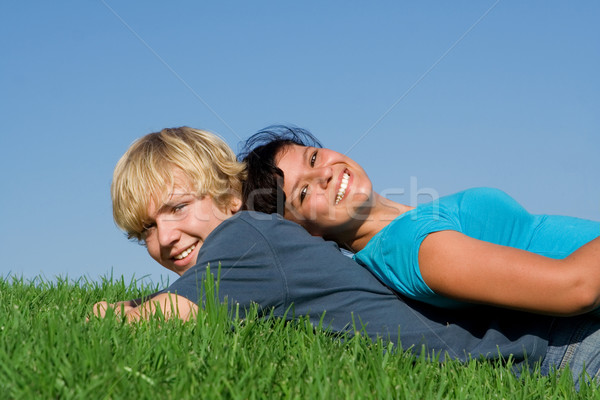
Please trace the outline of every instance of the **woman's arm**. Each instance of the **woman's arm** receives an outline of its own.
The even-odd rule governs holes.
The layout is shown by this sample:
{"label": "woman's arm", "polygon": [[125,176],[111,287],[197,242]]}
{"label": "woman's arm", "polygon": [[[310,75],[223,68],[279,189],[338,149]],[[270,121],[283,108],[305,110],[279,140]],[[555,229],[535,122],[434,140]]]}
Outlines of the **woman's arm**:
{"label": "woman's arm", "polygon": [[427,285],[435,292],[441,295],[463,301],[481,303],[533,312],[562,316],[582,314],[600,306],[600,238],[594,239],[564,259],[552,259],[522,250],[493,244],[474,239],[455,231],[440,231],[429,235],[423,240],[419,252],[419,264],[421,273]]}

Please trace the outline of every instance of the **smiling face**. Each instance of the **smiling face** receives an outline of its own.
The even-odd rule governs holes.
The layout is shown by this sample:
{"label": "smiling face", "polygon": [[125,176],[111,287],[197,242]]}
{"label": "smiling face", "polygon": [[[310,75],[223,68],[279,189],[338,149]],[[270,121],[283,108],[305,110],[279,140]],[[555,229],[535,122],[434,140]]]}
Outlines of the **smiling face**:
{"label": "smiling face", "polygon": [[286,209],[285,218],[300,224],[312,234],[334,239],[348,230],[355,228],[363,222],[373,199],[373,193],[372,184],[366,173],[356,162],[344,155],[329,149],[325,149],[295,145],[288,145],[276,157],[277,166],[284,172],[284,191],[286,195]]}
{"label": "smiling face", "polygon": [[235,201],[229,207],[219,207],[208,194],[199,197],[184,184],[181,184],[181,179],[177,179],[172,191],[165,202],[157,208],[151,201],[148,208],[148,219],[144,224],[143,238],[150,256],[166,268],[175,272],[180,275],[196,264],[198,252],[207,237],[221,222],[230,217],[239,209],[240,203]]}

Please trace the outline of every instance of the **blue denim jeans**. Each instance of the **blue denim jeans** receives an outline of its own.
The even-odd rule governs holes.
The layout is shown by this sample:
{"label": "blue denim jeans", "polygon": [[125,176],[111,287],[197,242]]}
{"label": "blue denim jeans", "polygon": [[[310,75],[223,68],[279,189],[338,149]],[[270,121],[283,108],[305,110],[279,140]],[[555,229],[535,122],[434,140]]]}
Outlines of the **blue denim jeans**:
{"label": "blue denim jeans", "polygon": [[554,370],[561,370],[568,366],[573,376],[577,390],[582,382],[589,382],[594,380],[596,384],[600,383],[600,318],[591,314],[570,318],[557,318],[551,331],[547,353],[545,358],[541,364],[541,372],[545,375]]}

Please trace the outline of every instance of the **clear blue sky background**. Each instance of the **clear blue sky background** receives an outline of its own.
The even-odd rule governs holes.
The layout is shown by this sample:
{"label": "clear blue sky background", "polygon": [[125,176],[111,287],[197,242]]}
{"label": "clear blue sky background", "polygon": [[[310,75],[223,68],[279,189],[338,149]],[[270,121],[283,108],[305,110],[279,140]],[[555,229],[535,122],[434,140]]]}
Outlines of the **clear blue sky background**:
{"label": "clear blue sky background", "polygon": [[393,199],[412,203],[417,193],[433,192],[443,195],[478,185],[502,188],[533,213],[564,214],[600,221],[600,76],[600,1],[388,1],[371,3],[352,1],[228,1],[224,2],[80,0],[66,1],[1,1],[0,5],[0,183],[0,274],[96,279],[103,275],[147,276],[154,281],[176,278],[149,258],[144,248],[127,241],[112,221],[109,188],[114,164],[135,138],[162,128],[185,125],[219,132],[237,152],[239,141],[272,122],[294,124],[312,130],[326,146],[348,154],[364,165],[378,191],[389,193]]}

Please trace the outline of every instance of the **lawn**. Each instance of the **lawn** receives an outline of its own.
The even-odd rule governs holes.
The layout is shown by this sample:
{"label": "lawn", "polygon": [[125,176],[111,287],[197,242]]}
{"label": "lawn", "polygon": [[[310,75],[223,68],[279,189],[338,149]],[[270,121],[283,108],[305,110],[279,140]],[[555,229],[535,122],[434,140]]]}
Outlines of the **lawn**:
{"label": "lawn", "polygon": [[397,351],[379,341],[373,343],[361,335],[350,338],[336,338],[302,320],[296,323],[258,319],[254,309],[244,321],[227,314],[228,307],[209,300],[194,322],[165,321],[158,318],[129,326],[116,317],[86,320],[94,303],[102,299],[112,301],[139,297],[158,288],[111,278],[100,281],[57,279],[51,282],[40,278],[32,280],[6,277],[0,279],[0,397],[10,399],[60,398],[99,399],[149,399],[194,398],[261,399],[265,398],[310,399],[580,399],[600,398],[600,390],[586,386],[576,393],[569,375],[542,377],[536,372],[517,378],[511,373],[510,365],[474,360],[464,364],[456,362],[440,363]]}

